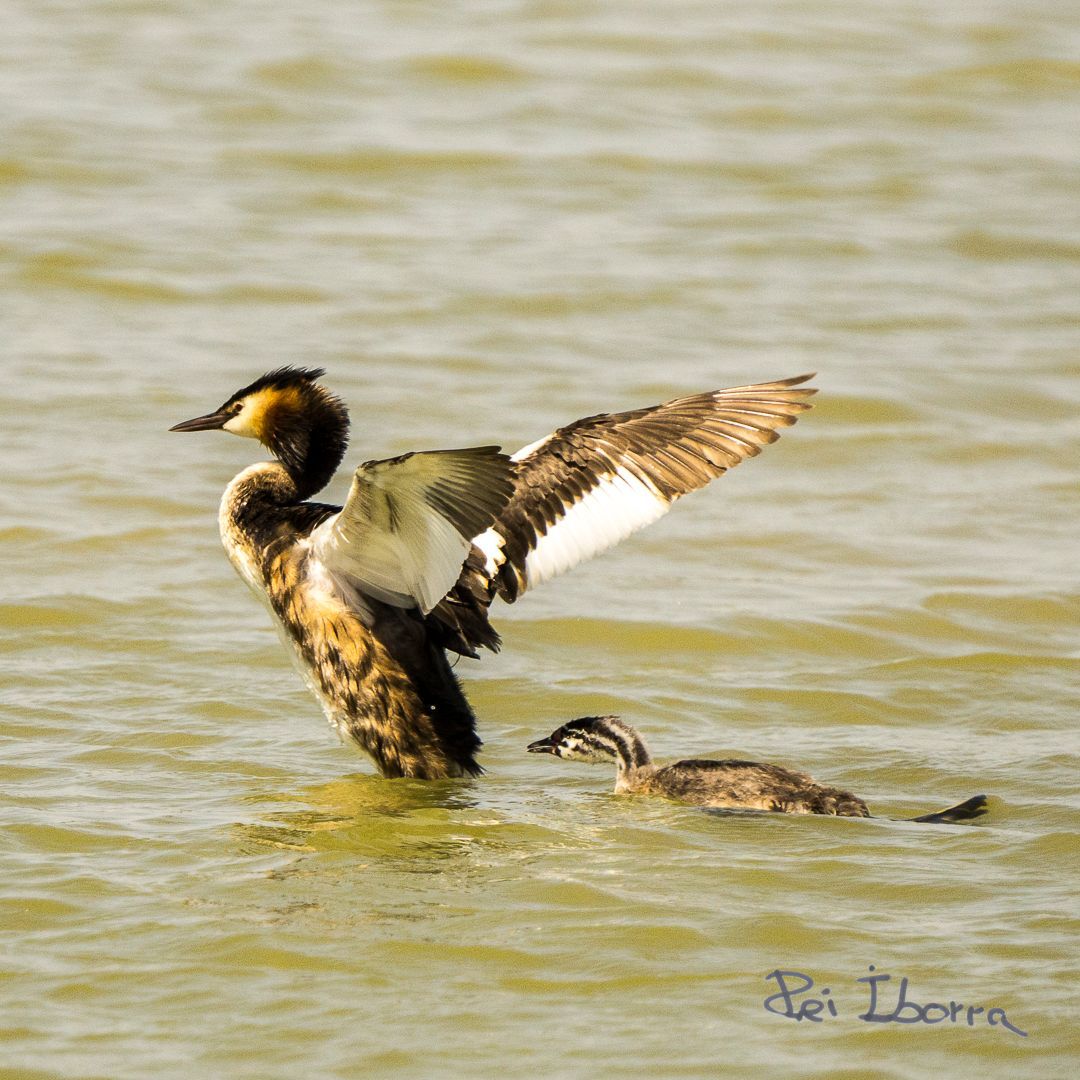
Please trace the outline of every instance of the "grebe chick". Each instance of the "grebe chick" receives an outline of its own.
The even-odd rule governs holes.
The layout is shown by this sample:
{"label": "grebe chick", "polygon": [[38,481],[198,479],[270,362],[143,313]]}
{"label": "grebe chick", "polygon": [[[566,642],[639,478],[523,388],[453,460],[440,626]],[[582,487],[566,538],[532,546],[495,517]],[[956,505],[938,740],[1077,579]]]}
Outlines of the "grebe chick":
{"label": "grebe chick", "polygon": [[[847,791],[821,784],[808,775],[771,764],[737,760],[685,760],[661,767],[655,765],[643,740],[636,730],[615,716],[599,716],[576,719],[555,730],[549,737],[530,743],[528,752],[550,754],[564,759],[617,764],[615,793],[660,795],[699,806],[744,810],[763,810],[787,813],[861,817],[871,816],[865,802]],[[980,794],[956,806],[906,820],[934,823],[955,823],[979,817],[986,812],[986,796]]]}
{"label": "grebe chick", "polygon": [[487,614],[496,595],[511,603],[524,592],[605,550],[666,512],[674,501],[757,453],[810,407],[809,375],[680,398],[655,407],[580,419],[508,457],[492,446],[414,453],[359,465],[344,508],[307,500],[328,483],[345,454],[350,417],[343,403],[318,382],[323,370],[287,367],[272,371],[235,393],[213,412],[176,425],[174,431],[221,430],[259,440],[275,459],[248,467],[226,487],[218,516],[222,541],[233,565],[268,607],[333,725],[370,755],[383,775],[428,778],[479,774],[475,718],[448,661],[446,651],[476,658],[478,648],[498,649],[499,638]]}

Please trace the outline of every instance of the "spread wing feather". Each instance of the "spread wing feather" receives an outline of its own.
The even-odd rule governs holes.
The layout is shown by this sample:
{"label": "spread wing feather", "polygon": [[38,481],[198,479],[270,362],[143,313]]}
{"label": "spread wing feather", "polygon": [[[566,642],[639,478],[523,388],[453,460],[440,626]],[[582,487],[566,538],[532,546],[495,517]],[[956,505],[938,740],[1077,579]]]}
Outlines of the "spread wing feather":
{"label": "spread wing feather", "polygon": [[397,607],[418,607],[427,615],[456,584],[471,548],[471,538],[491,527],[513,493],[515,464],[495,446],[454,450],[413,453],[391,459],[365,462],[356,471],[347,500],[341,511],[321,524],[312,534],[313,552],[333,576],[340,577],[363,593]]}
{"label": "spread wing feather", "polygon": [[654,407],[584,418],[513,454],[518,470],[514,494],[491,527],[474,539],[486,559],[486,570],[499,594],[507,601],[601,552],[663,515],[680,496],[699,488],[777,439],[781,429],[795,423],[816,390],[802,385],[811,375],[683,397]]}

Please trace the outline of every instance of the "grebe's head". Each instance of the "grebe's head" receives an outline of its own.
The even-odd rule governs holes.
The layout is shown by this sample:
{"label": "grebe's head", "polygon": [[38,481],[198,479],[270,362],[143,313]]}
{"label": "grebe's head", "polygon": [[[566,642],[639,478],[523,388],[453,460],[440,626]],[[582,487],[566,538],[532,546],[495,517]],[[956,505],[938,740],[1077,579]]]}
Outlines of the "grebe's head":
{"label": "grebe's head", "polygon": [[324,369],[284,367],[269,372],[235,393],[213,412],[175,425],[169,430],[180,431],[224,430],[240,436],[255,438],[265,445],[280,431],[294,425],[302,418],[330,401],[340,404],[336,398],[315,381],[326,373]]}
{"label": "grebe's head", "polygon": [[330,474],[343,456],[347,438],[348,414],[343,402],[316,381],[325,373],[323,369],[283,367],[266,374],[235,393],[213,412],[175,425],[170,431],[223,430],[237,435],[256,439],[269,449],[294,474],[305,474],[317,463],[311,459],[317,455],[320,474],[331,463]]}
{"label": "grebe's head", "polygon": [[529,744],[527,750],[531,753],[547,753],[563,759],[600,763],[617,762],[626,767],[638,767],[649,763],[649,755],[640,737],[635,730],[614,715],[577,718],[558,728],[548,737]]}

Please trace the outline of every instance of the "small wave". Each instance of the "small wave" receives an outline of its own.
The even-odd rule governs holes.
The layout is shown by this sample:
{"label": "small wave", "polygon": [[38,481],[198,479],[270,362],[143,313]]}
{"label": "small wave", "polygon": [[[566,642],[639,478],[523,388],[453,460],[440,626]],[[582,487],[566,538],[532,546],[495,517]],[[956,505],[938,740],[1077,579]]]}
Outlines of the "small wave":
{"label": "small wave", "polygon": [[17,525],[0,528],[0,542],[10,542],[14,544],[24,545],[55,541],[57,533],[52,530],[34,526]]}
{"label": "small wave", "polygon": [[814,401],[816,415],[825,417],[832,425],[843,424],[860,427],[917,423],[920,418],[918,412],[910,406],[897,401],[881,397],[855,396],[833,396],[825,395]]}
{"label": "small wave", "polygon": [[526,73],[519,67],[497,59],[472,55],[437,55],[422,57],[412,61],[409,66],[414,73],[441,81],[460,84],[475,84],[506,83],[522,81]]}
{"label": "small wave", "polygon": [[166,303],[275,304],[319,303],[327,300],[330,294],[323,290],[288,284],[281,285],[259,282],[235,282],[219,288],[188,288],[147,277],[138,278],[114,273],[104,260],[100,261],[91,255],[60,251],[36,255],[24,260],[19,276],[25,284],[65,288],[102,295],[117,300]]}
{"label": "small wave", "polygon": [[1028,57],[1006,62],[959,67],[932,73],[911,80],[911,86],[917,90],[939,93],[944,91],[969,92],[973,89],[988,89],[1030,95],[1039,95],[1080,89],[1080,62],[1045,57]]}
{"label": "small wave", "polygon": [[356,74],[353,68],[318,55],[308,55],[260,64],[251,69],[251,74],[257,81],[266,85],[288,90],[329,89],[344,87],[355,82]]}
{"label": "small wave", "polygon": [[991,261],[1020,261],[1033,260],[1080,261],[1080,246],[1045,237],[1039,237],[993,233],[983,230],[967,230],[956,234],[949,245],[957,254],[970,258]]}
{"label": "small wave", "polygon": [[233,154],[247,161],[251,161],[296,172],[335,175],[405,174],[412,176],[422,173],[472,173],[504,169],[513,165],[516,160],[512,155],[493,152],[454,150],[439,151],[379,148],[360,148],[351,150],[318,152],[266,151]]}
{"label": "small wave", "polygon": [[188,299],[188,294],[183,290],[162,282],[118,276],[105,276],[96,268],[98,264],[92,257],[63,251],[45,253],[25,259],[18,277],[24,284],[67,288],[83,292],[95,293],[117,299],[141,301],[176,302]]}
{"label": "small wave", "polygon": [[0,623],[9,630],[80,629],[102,622],[101,615],[92,608],[73,606],[67,603],[56,604],[0,604]]}

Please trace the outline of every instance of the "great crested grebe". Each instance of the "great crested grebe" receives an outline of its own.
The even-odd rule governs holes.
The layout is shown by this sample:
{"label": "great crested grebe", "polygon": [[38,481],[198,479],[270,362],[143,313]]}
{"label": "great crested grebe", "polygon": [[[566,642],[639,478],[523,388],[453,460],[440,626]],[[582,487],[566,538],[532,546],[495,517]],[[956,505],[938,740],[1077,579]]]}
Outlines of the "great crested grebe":
{"label": "great crested grebe", "polygon": [[[613,715],[578,718],[556,729],[550,736],[527,745],[528,752],[551,754],[562,759],[617,764],[615,793],[658,795],[699,806],[743,810],[766,810],[786,813],[862,817],[871,817],[865,802],[849,792],[821,784],[808,775],[771,764],[737,760],[685,760],[661,767],[655,765],[639,732]],[[955,823],[971,820],[986,813],[986,795],[978,795],[948,809],[905,820],[928,823]]]}
{"label": "great crested grebe", "polygon": [[173,426],[172,431],[222,430],[259,440],[276,459],[249,466],[226,487],[218,513],[222,542],[235,568],[271,611],[332,724],[367,752],[384,775],[429,778],[480,774],[475,718],[446,657],[446,650],[475,658],[480,645],[495,651],[500,640],[487,617],[496,594],[511,603],[525,591],[599,553],[664,514],[678,497],[699,488],[770,443],[809,406],[809,375],[680,398],[654,407],[581,419],[507,457],[492,446],[414,453],[359,465],[344,507],[306,501],[328,483],[346,453],[349,418],[343,402],[317,382],[324,370],[286,367],[270,372],[232,395],[214,412]]}

